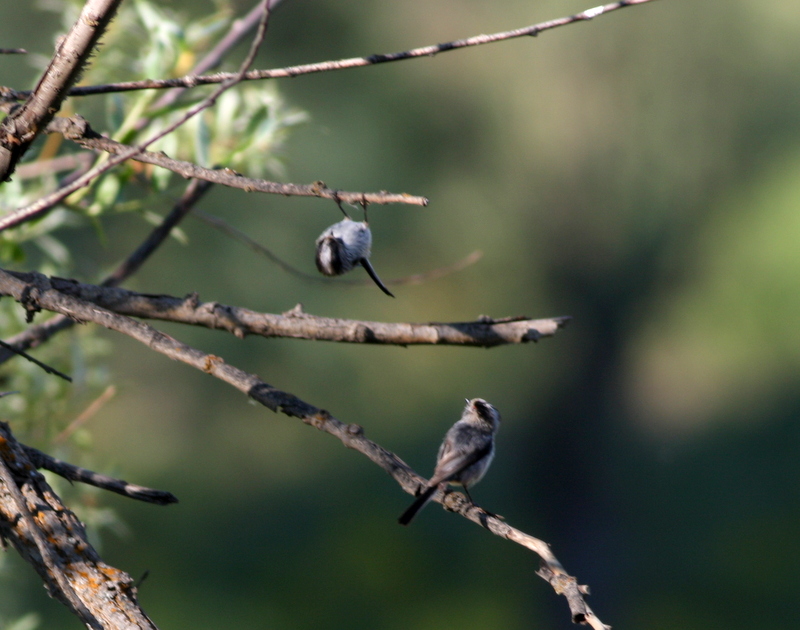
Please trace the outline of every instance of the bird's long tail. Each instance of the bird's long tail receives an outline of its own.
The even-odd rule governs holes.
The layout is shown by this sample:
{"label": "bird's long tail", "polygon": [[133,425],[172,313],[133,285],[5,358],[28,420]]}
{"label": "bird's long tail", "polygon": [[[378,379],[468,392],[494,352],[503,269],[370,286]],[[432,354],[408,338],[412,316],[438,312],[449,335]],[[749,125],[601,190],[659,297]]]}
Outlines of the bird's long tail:
{"label": "bird's long tail", "polygon": [[420,494],[417,498],[403,514],[399,517],[398,522],[402,525],[408,525],[418,512],[429,502],[436,490],[437,486],[427,488],[421,495]]}
{"label": "bird's long tail", "polygon": [[394,298],[394,294],[387,288],[378,276],[370,262],[367,258],[361,259],[361,263],[371,278],[382,291],[387,295]]}

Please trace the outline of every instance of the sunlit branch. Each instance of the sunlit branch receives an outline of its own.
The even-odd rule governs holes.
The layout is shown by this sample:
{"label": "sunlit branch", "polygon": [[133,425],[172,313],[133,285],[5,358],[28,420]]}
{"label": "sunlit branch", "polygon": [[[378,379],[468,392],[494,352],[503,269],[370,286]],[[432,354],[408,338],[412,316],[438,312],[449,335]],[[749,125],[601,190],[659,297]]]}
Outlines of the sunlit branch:
{"label": "sunlit branch", "polygon": [[44,215],[74,192],[85,186],[105,172],[140,153],[149,146],[171,133],[198,113],[212,106],[223,93],[243,80],[245,72],[252,62],[265,36],[269,15],[269,0],[261,0],[263,14],[257,32],[246,57],[237,73],[227,79],[210,95],[192,107],[172,123],[137,146],[127,147],[103,163],[96,166],[57,190],[29,205],[8,214],[0,220],[0,231],[14,227]]}
{"label": "sunlit branch", "polygon": [[[99,307],[95,304],[70,296],[56,289],[48,278],[40,274],[12,274],[0,270],[0,295],[10,295],[27,309],[42,309],[58,312],[82,322],[91,322],[126,335],[167,357],[191,366],[227,383],[273,411],[295,418],[337,438],[346,446],[361,453],[383,469],[409,494],[414,494],[426,480],[417,474],[395,454],[365,437],[362,426],[342,422],[326,411],[273,387],[254,375],[228,364],[220,357],[197,350],[148,325]],[[587,589],[567,574],[546,543],[515,528],[471,503],[459,492],[437,491],[433,499],[449,510],[480,525],[492,533],[521,545],[539,555],[544,563],[540,575],[552,585],[557,593],[567,595],[573,621],[590,625],[597,630],[607,630],[583,599]]]}
{"label": "sunlit branch", "polygon": [[181,298],[164,295],[143,294],[123,289],[85,284],[62,278],[47,278],[39,274],[5,271],[8,275],[28,283],[46,282],[55,292],[90,303],[118,314],[139,318],[152,319],[225,330],[240,338],[250,335],[355,343],[395,345],[452,345],[482,347],[535,342],[542,338],[553,336],[571,320],[566,316],[541,319],[530,319],[523,316],[495,319],[484,316],[475,321],[442,323],[394,323],[363,321],[322,317],[305,313],[299,305],[283,314],[262,313],[243,308],[212,302],[201,302],[196,294]]}
{"label": "sunlit branch", "polygon": [[128,574],[104,563],[89,541],[82,523],[61,501],[38,471],[27,447],[17,442],[7,424],[0,422],[0,534],[3,540],[11,543],[25,561],[31,564],[41,577],[50,594],[66,605],[89,629],[98,630],[113,628],[136,628],[142,630],[158,630],[138,605],[136,587]]}
{"label": "sunlit branch", "polygon": [[[624,0],[591,8],[574,15],[547,21],[521,28],[492,34],[475,36],[440,44],[431,45],[400,52],[374,55],[291,66],[277,69],[255,70],[246,73],[244,80],[259,80],[297,77],[302,75],[356,68],[409,59],[431,57],[443,52],[498,42],[526,36],[536,36],[541,33],[558,27],[589,20],[625,7],[648,3],[654,0]],[[201,85],[221,83],[230,78],[233,73],[218,73],[213,75],[197,76],[187,76],[170,79],[152,79],[73,88],[70,92],[70,96],[82,96],[147,89],[192,88]],[[23,98],[27,92],[17,92],[18,98]]]}
{"label": "sunlit branch", "polygon": [[58,111],[69,90],[79,78],[97,43],[115,14],[121,0],[87,0],[82,8],[79,16],[67,34],[60,38],[53,56],[34,89],[25,95],[26,102],[9,114],[0,124],[0,182],[6,181],[14,171],[16,164],[25,154],[32,143]]}
{"label": "sunlit branch", "polygon": [[[143,151],[136,155],[131,155],[130,159],[168,169],[183,177],[198,179],[250,192],[259,192],[287,196],[299,196],[324,198],[354,204],[407,204],[423,206],[428,205],[428,199],[403,193],[375,192],[351,192],[328,188],[323,181],[305,185],[279,183],[261,179],[246,177],[230,169],[211,169],[202,167],[193,163],[170,158],[162,152]],[[60,133],[67,139],[75,142],[85,148],[106,152],[118,155],[129,154],[131,147],[112,140],[95,132],[83,118],[77,116],[70,118],[57,118],[48,125],[48,133]],[[4,226],[4,219],[0,219],[0,231]]]}

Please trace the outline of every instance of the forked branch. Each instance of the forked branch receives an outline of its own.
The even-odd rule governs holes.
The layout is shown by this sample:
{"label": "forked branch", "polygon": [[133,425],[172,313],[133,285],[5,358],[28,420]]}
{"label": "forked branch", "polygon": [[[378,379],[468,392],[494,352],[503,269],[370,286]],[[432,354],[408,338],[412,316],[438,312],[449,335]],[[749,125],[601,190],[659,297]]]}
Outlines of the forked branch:
{"label": "forked branch", "polygon": [[[326,411],[303,401],[293,395],[274,388],[255,375],[243,371],[227,363],[221,358],[193,348],[145,324],[107,310],[57,290],[47,278],[40,274],[25,274],[26,280],[0,270],[0,295],[10,295],[30,311],[42,309],[61,313],[82,322],[92,322],[129,336],[168,357],[192,366],[229,384],[270,409],[295,418],[337,438],[346,446],[361,453],[382,468],[409,494],[413,494],[426,481],[393,453],[365,437],[363,427],[342,422]],[[573,621],[589,625],[596,630],[608,629],[594,614],[583,598],[587,587],[580,587],[575,579],[567,574],[546,543],[515,528],[470,503],[460,493],[449,491],[436,492],[433,500],[499,536],[517,543],[537,553],[545,564],[542,574],[558,593],[567,595]]]}
{"label": "forked branch", "polygon": [[155,625],[139,607],[135,585],[131,577],[125,573],[104,563],[90,543],[81,522],[61,501],[38,472],[25,447],[15,440],[7,424],[0,422],[0,536],[11,543],[24,559],[32,565],[42,578],[50,593],[75,613],[88,628],[100,630],[111,628],[118,630],[157,630]]}
{"label": "forked branch", "polygon": [[[249,50],[237,73],[230,77],[215,89],[212,94],[191,107],[176,120],[154,135],[150,137],[137,146],[128,147],[111,157],[104,163],[97,165],[55,191],[24,207],[19,208],[0,219],[0,232],[43,216],[72,193],[89,184],[100,175],[145,150],[149,146],[171,133],[194,116],[213,105],[222,94],[239,83],[255,57],[259,48],[265,37],[270,13],[269,8],[270,0],[261,0],[260,4],[262,12],[257,31]],[[8,141],[14,143],[16,139],[12,130],[9,134]],[[90,0],[87,5],[100,0]],[[94,19],[89,14],[85,19]],[[0,151],[0,160],[4,157]]]}
{"label": "forked branch", "polygon": [[10,114],[0,125],[0,182],[5,181],[13,172],[16,164],[39,134],[58,111],[69,90],[77,80],[100,38],[113,17],[121,0],[87,0],[78,18],[70,30],[59,42],[54,55],[33,91],[27,93],[26,102]]}

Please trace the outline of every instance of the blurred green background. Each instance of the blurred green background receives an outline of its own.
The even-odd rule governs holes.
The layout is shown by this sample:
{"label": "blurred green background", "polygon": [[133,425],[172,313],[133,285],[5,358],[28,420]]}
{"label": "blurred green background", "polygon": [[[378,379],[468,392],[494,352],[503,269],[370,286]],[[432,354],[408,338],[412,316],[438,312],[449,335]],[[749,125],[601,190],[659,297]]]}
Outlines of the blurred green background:
{"label": "blurred green background", "polygon": [[[199,293],[201,299],[279,313],[301,302],[313,314],[383,321],[463,321],[486,315],[574,316],[569,328],[538,344],[494,349],[365,347],[285,340],[237,339],[225,333],[157,324],[158,328],[366,429],[366,434],[428,476],[442,435],[459,414],[465,397],[485,396],[504,414],[495,464],[473,496],[512,524],[549,542],[568,571],[593,588],[589,603],[614,628],[713,629],[793,627],[800,550],[800,4],[796,0],[683,2],[662,0],[529,38],[375,67],[279,81],[284,98],[310,115],[310,122],[292,132],[283,155],[289,180],[352,190],[388,190],[428,196],[430,207],[371,207],[375,268],[385,280],[448,265],[479,248],[485,257],[465,271],[423,285],[398,287],[393,301],[374,288],[306,284],[197,221],[185,221],[188,245],[169,242],[126,287],[152,293]],[[139,592],[142,605],[160,628],[385,628],[571,628],[566,602],[535,575],[538,557],[432,505],[406,530],[395,521],[410,499],[376,466],[323,433],[254,405],[228,386],[124,339],[103,333],[112,344],[111,373],[119,394],[92,421],[94,467],[176,493],[181,503],[162,509],[102,493],[96,499],[118,512],[128,532],[103,532],[101,548],[105,560],[137,577],[150,570]],[[586,1],[286,0],[272,19],[257,68],[395,51],[528,25],[590,8]],[[311,274],[315,236],[340,217],[334,203],[214,189],[201,204]],[[92,282],[140,242],[149,228],[138,219],[122,216],[107,221],[105,243],[85,226],[60,235],[76,248],[74,277]],[[10,552],[0,575],[0,616],[10,619],[35,610],[43,628],[77,628],[80,623],[46,595],[36,575]],[[1,43],[49,56],[58,20],[25,3],[7,3],[0,26]],[[2,84],[27,89],[37,74],[24,58],[2,57]],[[199,15],[212,5],[187,2],[171,7]]]}

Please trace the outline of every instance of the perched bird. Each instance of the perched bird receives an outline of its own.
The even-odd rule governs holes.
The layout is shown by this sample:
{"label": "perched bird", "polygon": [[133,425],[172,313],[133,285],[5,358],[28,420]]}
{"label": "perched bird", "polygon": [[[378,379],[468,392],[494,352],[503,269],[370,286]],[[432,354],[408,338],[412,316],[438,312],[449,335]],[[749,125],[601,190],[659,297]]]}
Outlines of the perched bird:
{"label": "perched bird", "polygon": [[351,219],[339,205],[345,215],[345,219],[327,228],[319,237],[316,242],[316,266],[321,273],[327,276],[334,276],[344,274],[360,264],[364,267],[371,278],[384,293],[394,298],[394,296],[378,277],[369,260],[371,250],[372,236],[366,220],[362,222],[358,222]]}
{"label": "perched bird", "polygon": [[480,481],[486,472],[495,454],[494,438],[499,428],[501,417],[496,408],[483,399],[477,398],[468,401],[460,419],[448,430],[440,447],[434,472],[426,486],[411,505],[399,518],[399,524],[408,525],[418,511],[428,503],[441,483],[457,484],[463,486],[468,498],[472,502],[468,488]]}

